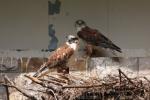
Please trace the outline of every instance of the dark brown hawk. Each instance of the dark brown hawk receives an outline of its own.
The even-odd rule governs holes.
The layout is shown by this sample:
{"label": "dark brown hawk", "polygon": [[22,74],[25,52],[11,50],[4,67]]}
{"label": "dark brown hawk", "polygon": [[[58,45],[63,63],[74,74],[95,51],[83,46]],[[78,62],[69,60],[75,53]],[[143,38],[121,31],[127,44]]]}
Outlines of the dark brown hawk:
{"label": "dark brown hawk", "polygon": [[[82,20],[78,20],[75,22],[75,26],[77,30],[77,34],[79,38],[80,38],[88,44],[87,46],[92,45],[92,46],[96,46],[104,48],[109,48],[109,49],[117,51],[121,53],[122,52],[120,47],[116,46],[113,42],[102,34],[102,33],[95,29],[93,29],[87,26],[85,22]],[[92,49],[90,47],[89,52],[93,53],[92,52]]]}

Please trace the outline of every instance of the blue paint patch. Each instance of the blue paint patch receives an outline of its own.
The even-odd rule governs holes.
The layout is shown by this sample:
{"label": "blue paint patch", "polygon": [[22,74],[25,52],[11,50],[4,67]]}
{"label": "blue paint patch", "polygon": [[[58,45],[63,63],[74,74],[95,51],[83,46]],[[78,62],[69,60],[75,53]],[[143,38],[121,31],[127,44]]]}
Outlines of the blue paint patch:
{"label": "blue paint patch", "polygon": [[50,15],[59,14],[60,12],[61,2],[58,0],[57,0],[53,3],[50,1],[48,1],[48,14]]}
{"label": "blue paint patch", "polygon": [[55,51],[53,50],[57,49],[58,40],[56,36],[55,35],[55,30],[53,24],[50,24],[49,27],[49,37],[52,39],[49,41],[48,50],[51,51]]}

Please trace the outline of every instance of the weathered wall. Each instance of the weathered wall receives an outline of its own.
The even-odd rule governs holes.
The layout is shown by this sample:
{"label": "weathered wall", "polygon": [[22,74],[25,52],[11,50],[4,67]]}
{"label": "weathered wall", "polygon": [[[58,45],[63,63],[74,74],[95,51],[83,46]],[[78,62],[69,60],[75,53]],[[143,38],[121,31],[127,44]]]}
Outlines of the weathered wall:
{"label": "weathered wall", "polygon": [[48,16],[47,11],[48,7],[47,4],[47,0],[0,0],[0,41],[0,49],[13,49],[17,48],[30,49],[37,49],[46,47],[48,43],[48,39],[47,35],[48,31]]}
{"label": "weathered wall", "polygon": [[114,75],[118,75],[118,69],[120,69],[129,76],[131,77],[144,76],[149,78],[150,76],[150,70],[149,72],[150,66],[149,68],[150,62],[150,57],[128,57],[124,58],[120,57],[119,58],[113,57],[109,58],[111,57],[101,57],[97,58],[92,58],[90,63],[89,64],[90,68],[89,66],[88,70],[91,71],[91,75],[98,75],[99,77],[103,77],[109,75],[109,74]]}
{"label": "weathered wall", "polygon": [[[59,40],[59,44],[64,43],[64,36],[68,34],[75,34],[75,30],[73,26],[74,21],[78,19],[82,19],[86,21],[90,26],[98,29],[115,42],[115,43],[122,48],[129,49],[143,48],[145,49],[150,48],[148,44],[150,42],[149,37],[149,33],[150,19],[149,21],[150,13],[149,14],[150,5],[149,7],[150,1],[148,0],[61,0],[61,5],[60,14],[53,15],[48,17],[48,0],[1,0],[0,3],[0,48],[3,49],[21,48],[30,49],[36,49],[47,48],[50,39],[48,36],[48,23],[55,24],[56,34]],[[49,22],[48,21],[49,18]]]}

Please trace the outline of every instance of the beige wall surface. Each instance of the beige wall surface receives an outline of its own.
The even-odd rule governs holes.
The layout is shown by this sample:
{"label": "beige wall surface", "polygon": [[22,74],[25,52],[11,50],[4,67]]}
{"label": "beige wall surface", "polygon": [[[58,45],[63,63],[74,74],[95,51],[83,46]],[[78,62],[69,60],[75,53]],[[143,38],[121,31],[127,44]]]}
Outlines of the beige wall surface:
{"label": "beige wall surface", "polygon": [[17,48],[28,49],[32,48],[34,49],[43,48],[48,45],[48,40],[47,36],[48,28],[47,23],[48,25],[47,19],[48,21],[47,12],[47,0],[0,0],[0,48],[3,49],[13,49]]}
{"label": "beige wall surface", "polygon": [[111,39],[113,40],[123,48],[127,49],[134,48],[142,48],[146,49],[150,48],[150,44],[149,46],[150,40],[150,4],[150,0],[108,0],[110,1],[109,6],[110,11],[109,16],[109,30]]}
{"label": "beige wall surface", "polygon": [[107,37],[107,33],[104,32],[107,32],[107,13],[106,0],[59,0],[62,2],[60,14],[55,15],[51,16],[49,16],[49,23],[53,23],[55,27],[56,31],[56,34],[59,40],[59,46],[63,42],[65,41],[64,37],[69,34],[73,34],[76,35],[76,31],[74,26],[74,22],[79,19],[83,19],[84,20],[92,27],[97,28],[101,30]]}
{"label": "beige wall surface", "polygon": [[59,40],[59,45],[63,43],[65,35],[70,34],[75,34],[74,21],[78,19],[82,19],[86,21],[88,25],[99,30],[107,36],[116,44],[122,48],[127,49],[135,49],[146,48],[144,49],[150,48],[150,38],[149,40],[150,34],[149,30],[150,22],[150,12],[149,14],[150,8],[150,0],[60,0],[62,4],[60,14],[54,15],[48,17],[48,7],[47,0],[0,0],[0,49],[12,49],[16,48],[31,49],[38,49],[47,48],[49,40],[48,33],[48,23],[51,23],[55,25],[56,35]]}

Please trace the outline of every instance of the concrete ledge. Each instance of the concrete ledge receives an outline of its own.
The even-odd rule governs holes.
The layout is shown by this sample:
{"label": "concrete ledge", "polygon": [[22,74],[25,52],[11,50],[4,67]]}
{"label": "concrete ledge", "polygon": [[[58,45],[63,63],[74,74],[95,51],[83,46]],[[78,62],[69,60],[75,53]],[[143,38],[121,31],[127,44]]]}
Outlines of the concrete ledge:
{"label": "concrete ledge", "polygon": [[[25,50],[21,51],[9,50],[0,50],[0,57],[17,57],[15,58],[24,57],[47,57],[53,52],[43,52],[40,50]],[[103,50],[102,52],[106,51],[105,52],[107,57],[150,57],[150,49],[123,49],[122,51],[124,52],[122,53],[115,52],[115,56],[114,53],[112,51],[108,50]],[[83,51],[81,51],[80,50],[79,55],[82,55],[83,53]]]}
{"label": "concrete ledge", "polygon": [[150,57],[131,57],[127,58],[121,57],[99,57],[97,58],[91,58],[91,62],[89,64],[89,69],[87,70],[91,70],[88,72],[91,72],[93,74],[99,73],[98,75],[103,77],[104,76],[110,74],[118,74],[118,69],[120,69],[124,72],[131,77],[134,76],[132,77],[139,76],[145,76],[150,77]]}

